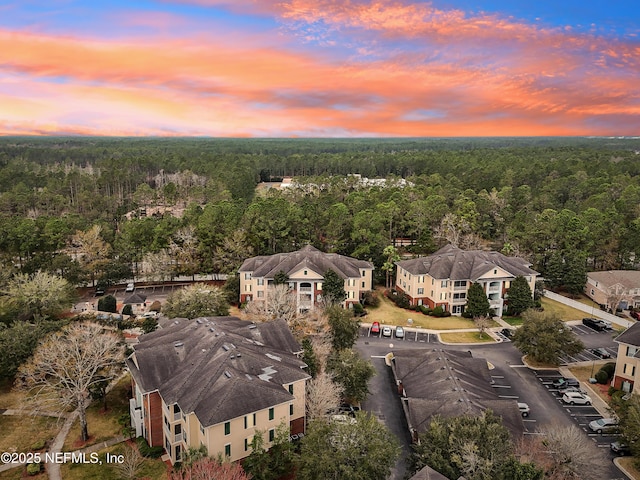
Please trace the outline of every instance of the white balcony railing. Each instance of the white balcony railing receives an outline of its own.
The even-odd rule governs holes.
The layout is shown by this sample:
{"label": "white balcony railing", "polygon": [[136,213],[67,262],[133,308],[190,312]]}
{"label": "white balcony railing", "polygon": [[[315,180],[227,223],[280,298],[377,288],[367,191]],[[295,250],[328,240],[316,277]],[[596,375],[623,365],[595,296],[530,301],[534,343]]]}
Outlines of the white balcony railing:
{"label": "white balcony railing", "polygon": [[173,421],[183,420],[182,419],[182,412],[174,412],[173,415]]}

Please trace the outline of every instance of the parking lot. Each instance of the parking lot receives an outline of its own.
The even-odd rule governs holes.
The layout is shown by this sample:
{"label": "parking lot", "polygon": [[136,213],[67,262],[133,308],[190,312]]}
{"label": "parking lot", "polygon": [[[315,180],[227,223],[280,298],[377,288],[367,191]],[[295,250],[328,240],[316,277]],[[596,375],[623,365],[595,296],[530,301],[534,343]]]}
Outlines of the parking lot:
{"label": "parking lot", "polygon": [[[404,326],[404,337],[398,339],[395,335],[395,326],[392,327],[392,332],[391,337],[386,337],[382,335],[382,332],[378,334],[371,332],[371,327],[361,326],[359,330],[359,337],[368,339],[366,341],[381,342],[387,342],[391,340],[396,343],[401,342],[412,343],[410,342],[424,343],[439,344],[438,338],[436,334],[420,331],[416,329],[407,330]],[[382,324],[381,328],[385,326]]]}
{"label": "parking lot", "polygon": [[543,372],[536,372],[536,377],[547,390],[550,396],[560,405],[572,422],[584,431],[587,436],[591,438],[598,447],[606,450],[608,455],[612,458],[615,456],[609,452],[611,442],[620,440],[620,434],[616,433],[605,433],[599,434],[591,430],[588,425],[591,421],[599,419],[604,417],[592,405],[570,405],[566,404],[562,401],[559,389],[553,386],[553,381],[563,376],[557,371],[545,371]]}
{"label": "parking lot", "polygon": [[[561,365],[566,365],[570,363],[608,359],[615,361],[617,354],[618,345],[613,342],[613,336],[615,333],[611,331],[599,331],[581,324],[571,326],[572,331],[576,334],[585,345],[586,348],[581,352],[575,355],[568,355],[560,358]],[[596,349],[602,349],[600,354],[591,353]]]}

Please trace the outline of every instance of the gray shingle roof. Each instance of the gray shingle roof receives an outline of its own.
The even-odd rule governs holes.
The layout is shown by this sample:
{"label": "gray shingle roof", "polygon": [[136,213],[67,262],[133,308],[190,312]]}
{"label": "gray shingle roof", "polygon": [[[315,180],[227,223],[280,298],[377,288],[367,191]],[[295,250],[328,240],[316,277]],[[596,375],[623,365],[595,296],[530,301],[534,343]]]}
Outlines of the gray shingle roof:
{"label": "gray shingle roof", "polygon": [[604,289],[609,288],[617,284],[621,284],[626,289],[633,289],[640,288],[640,271],[634,270],[610,270],[608,271],[588,272],[587,277],[600,283]]}
{"label": "gray shingle roof", "polygon": [[493,269],[498,268],[505,270],[514,277],[521,275],[526,276],[539,274],[530,268],[530,263],[523,259],[516,257],[508,257],[498,252],[492,251],[482,251],[478,250],[466,251],[452,245],[447,245],[429,256],[396,262],[396,264],[414,275],[423,275],[428,274],[436,279],[465,280],[475,281]]}
{"label": "gray shingle roof", "polygon": [[467,414],[476,415],[487,409],[502,417],[503,423],[516,439],[523,434],[524,426],[516,401],[499,398],[491,386],[491,379],[486,360],[479,358],[473,358],[469,352],[438,349],[429,350],[419,349],[394,351],[393,370],[395,378],[401,382],[405,391],[410,425],[418,432],[426,431],[434,414],[446,417]]}
{"label": "gray shingle roof", "polygon": [[[291,349],[300,350],[283,320],[260,324],[253,324],[234,317],[211,317],[192,320],[174,319],[163,324],[163,328],[141,337],[127,363],[136,382],[144,392],[158,390],[166,404],[177,403],[184,413],[194,412],[204,427],[249,413],[293,400],[293,396],[282,386],[310,377],[303,369],[306,365],[291,353]],[[270,339],[275,339],[277,344],[286,346],[289,350],[283,350],[269,344]],[[290,338],[286,339],[285,328]]]}
{"label": "gray shingle roof", "polygon": [[618,343],[622,343],[626,344],[640,347],[640,322],[634,324],[618,336],[614,341]]}
{"label": "gray shingle roof", "polygon": [[373,263],[337,254],[322,252],[312,246],[308,245],[300,250],[294,252],[277,254],[269,256],[263,256],[253,257],[245,260],[238,272],[252,272],[252,277],[271,279],[281,270],[289,276],[303,268],[307,268],[322,275],[330,269],[334,271],[343,279],[361,277],[360,269],[374,269]]}

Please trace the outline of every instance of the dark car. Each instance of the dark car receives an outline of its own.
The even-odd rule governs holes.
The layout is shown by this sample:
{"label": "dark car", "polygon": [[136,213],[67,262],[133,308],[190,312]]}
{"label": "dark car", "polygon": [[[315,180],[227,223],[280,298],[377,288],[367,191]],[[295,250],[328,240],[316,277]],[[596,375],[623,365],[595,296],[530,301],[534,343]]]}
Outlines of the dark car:
{"label": "dark car", "polygon": [[370,332],[373,335],[379,335],[380,333],[380,326],[379,322],[373,322]]}
{"label": "dark car", "polygon": [[95,290],[94,296],[96,296],[96,297],[105,295],[106,291],[106,287],[102,286],[97,286]]}
{"label": "dark car", "polygon": [[569,387],[579,387],[580,385],[579,381],[577,380],[578,379],[561,377],[562,378],[557,379],[552,382],[552,386],[559,389],[565,389]]}
{"label": "dark car", "polygon": [[505,328],[501,330],[502,335],[503,335],[508,338],[510,338],[512,337],[514,333],[512,329],[506,328]]}
{"label": "dark car", "polygon": [[622,456],[631,454],[631,450],[629,446],[626,444],[619,441],[615,441],[610,444],[610,448],[611,450],[614,454]]}
{"label": "dark car", "polygon": [[611,354],[605,349],[601,347],[599,348],[595,348],[590,350],[591,353],[603,359],[607,359],[611,358]]}
{"label": "dark car", "polygon": [[630,311],[630,316],[636,320],[640,320],[640,311],[633,310],[635,311]]}
{"label": "dark car", "polygon": [[582,324],[588,327],[598,331],[603,331],[608,329],[609,327],[605,322],[599,319],[593,318],[583,318],[582,320]]}

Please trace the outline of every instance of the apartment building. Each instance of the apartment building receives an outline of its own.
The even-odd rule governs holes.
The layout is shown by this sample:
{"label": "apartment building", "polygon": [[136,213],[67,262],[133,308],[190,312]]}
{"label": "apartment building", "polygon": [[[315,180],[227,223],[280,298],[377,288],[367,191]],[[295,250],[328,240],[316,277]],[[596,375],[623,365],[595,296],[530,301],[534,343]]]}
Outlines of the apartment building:
{"label": "apartment building", "polygon": [[356,259],[337,254],[322,252],[312,246],[308,245],[298,251],[267,256],[257,256],[245,260],[239,270],[240,280],[240,302],[257,301],[265,301],[269,292],[269,286],[274,285],[276,275],[286,275],[289,287],[295,296],[298,310],[303,311],[313,310],[322,298],[324,275],[327,271],[332,270],[343,280],[346,296],[343,306],[349,308],[352,304],[360,302],[366,292],[372,290],[373,273],[374,265],[370,262]]}
{"label": "apartment building", "polygon": [[432,308],[439,306],[455,315],[461,315],[467,301],[467,291],[472,283],[480,283],[483,287],[496,316],[502,316],[510,283],[516,276],[524,276],[533,293],[538,273],[530,268],[530,263],[521,258],[509,257],[494,251],[465,251],[452,245],[447,245],[431,255],[397,262],[395,290],[408,296],[412,305],[426,305]]}
{"label": "apartment building", "polygon": [[625,310],[631,307],[636,308],[640,307],[640,271],[634,270],[611,270],[607,271],[588,272],[584,291],[587,296],[607,310],[614,308]]}
{"label": "apartment building", "polygon": [[297,356],[301,350],[284,321],[255,324],[232,317],[208,317],[194,320],[176,319],[165,321],[157,331],[142,336],[126,363],[132,374],[133,398],[129,401],[132,425],[138,435],[143,435],[151,446],[163,446],[172,463],[182,460],[186,450],[204,445],[211,456],[221,455],[235,462],[249,455],[254,434],[259,430],[264,432],[265,448],[271,446],[278,425],[285,422],[293,436],[303,434],[305,429],[305,383],[310,377],[305,370],[306,366]]}
{"label": "apartment building", "polygon": [[618,345],[618,352],[616,360],[616,367],[612,384],[616,388],[628,392],[633,392],[634,385],[640,374],[640,323],[635,323],[614,340]]}

